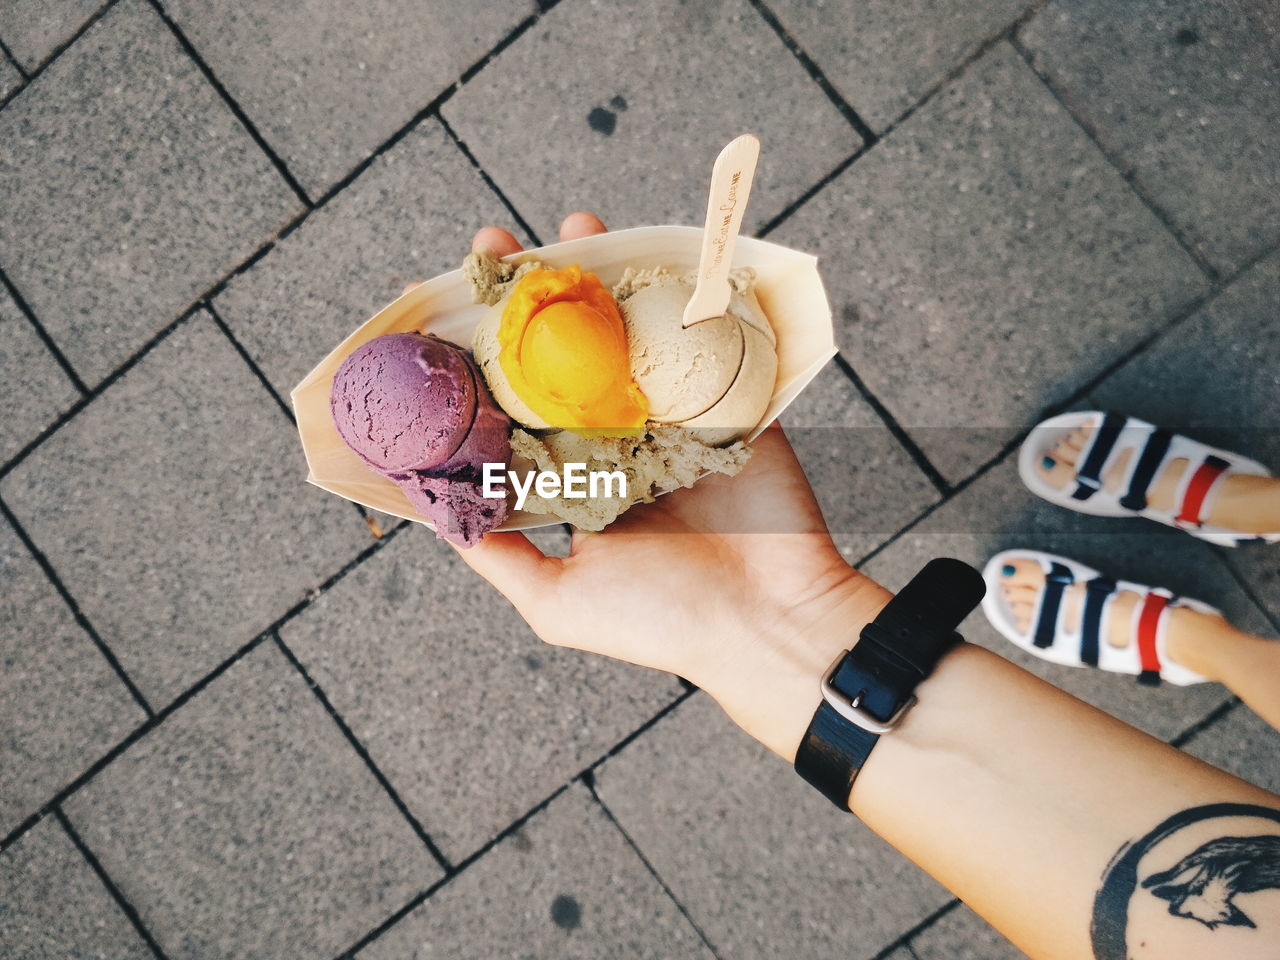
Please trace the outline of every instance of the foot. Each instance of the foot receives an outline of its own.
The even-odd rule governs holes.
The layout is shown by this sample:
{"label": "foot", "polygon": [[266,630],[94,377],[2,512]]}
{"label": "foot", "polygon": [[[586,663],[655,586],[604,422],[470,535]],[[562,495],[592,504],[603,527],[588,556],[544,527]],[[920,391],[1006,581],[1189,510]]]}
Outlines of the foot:
{"label": "foot", "polygon": [[[1242,475],[1231,475],[1222,479],[1206,504],[1203,515],[1206,524],[1228,530],[1250,534],[1272,533],[1280,529],[1280,478]],[[1035,467],[1043,480],[1055,489],[1064,489],[1075,481],[1078,465],[1096,427],[1085,425],[1063,434]],[[1153,509],[1165,511],[1174,509],[1178,487],[1190,464],[1184,457],[1167,463],[1156,476],[1148,490],[1148,503]],[[1139,452],[1131,448],[1117,452],[1101,479],[1104,490],[1119,493],[1132,458]]]}
{"label": "foot", "polygon": [[[1216,665],[1207,639],[1229,632],[1233,635],[1240,633],[1220,615],[1203,613],[1189,608],[1175,606],[1169,610],[1166,631],[1167,642],[1165,654],[1169,660],[1211,679],[1215,679]],[[1005,564],[1001,570],[1001,594],[1019,632],[1028,636],[1035,627],[1032,621],[1046,575],[1040,564],[1030,559],[1018,559]],[[1132,632],[1134,611],[1143,598],[1143,594],[1121,589],[1112,598],[1102,641],[1121,650],[1136,641]],[[1085,582],[1069,584],[1063,592],[1062,613],[1064,628],[1073,632],[1079,628],[1084,606]]]}

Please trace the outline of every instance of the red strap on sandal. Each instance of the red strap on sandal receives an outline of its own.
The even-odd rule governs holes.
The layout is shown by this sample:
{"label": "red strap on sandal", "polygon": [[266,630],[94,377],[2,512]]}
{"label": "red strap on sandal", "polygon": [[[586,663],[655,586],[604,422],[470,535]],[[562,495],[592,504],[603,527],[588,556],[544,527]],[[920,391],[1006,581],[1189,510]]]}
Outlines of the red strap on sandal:
{"label": "red strap on sandal", "polygon": [[1226,461],[1216,456],[1210,455],[1199,465],[1187,486],[1183,496],[1182,504],[1176,522],[1199,526],[1202,522],[1200,516],[1206,496],[1214,483],[1229,466]]}
{"label": "red strap on sandal", "polygon": [[1160,617],[1173,598],[1163,594],[1152,592],[1145,597],[1139,615],[1136,632],[1136,637],[1141,669],[1138,682],[1150,685],[1158,684],[1160,680],[1160,664],[1156,646],[1156,642]]}

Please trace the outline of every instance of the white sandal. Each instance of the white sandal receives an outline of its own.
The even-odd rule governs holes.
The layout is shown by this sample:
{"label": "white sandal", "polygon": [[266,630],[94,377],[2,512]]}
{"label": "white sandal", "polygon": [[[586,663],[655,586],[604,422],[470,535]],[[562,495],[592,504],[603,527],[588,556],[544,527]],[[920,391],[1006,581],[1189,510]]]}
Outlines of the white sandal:
{"label": "white sandal", "polygon": [[[1022,482],[1035,494],[1066,509],[1098,516],[1141,516],[1183,530],[1199,538],[1221,546],[1234,546],[1248,541],[1280,542],[1280,532],[1258,535],[1212,526],[1201,521],[1205,508],[1224,477],[1232,475],[1272,476],[1264,465],[1231,452],[1215,448],[1135,418],[1094,411],[1061,414],[1037,425],[1023,443],[1017,461]],[[1046,482],[1037,468],[1062,436],[1082,426],[1095,427],[1077,462],[1075,482],[1057,490]],[[1175,508],[1161,511],[1147,505],[1147,489],[1168,463],[1178,459],[1189,461],[1174,497]],[[1131,451],[1124,476],[1116,492],[1105,489],[1102,481],[1111,463],[1126,450]]]}
{"label": "white sandal", "polygon": [[[1166,654],[1167,623],[1170,610],[1179,607],[1220,615],[1218,610],[1198,600],[1175,596],[1167,590],[1105,577],[1081,563],[1051,554],[1030,550],[1008,550],[991,557],[982,573],[988,589],[981,604],[989,623],[1008,640],[1041,659],[1067,666],[1090,666],[1116,673],[1135,675],[1140,683],[1155,685],[1162,680],[1180,686],[1208,681],[1205,677],[1169,660]],[[1019,560],[1033,560],[1045,573],[1045,585],[1037,600],[1029,632],[1020,632],[1002,595],[1002,568]],[[1113,599],[1122,591],[1131,591],[1144,598],[1135,607],[1129,632],[1134,641],[1120,649],[1105,641]],[[1068,584],[1086,583],[1084,606],[1077,629],[1068,630],[1063,612],[1063,593]]]}

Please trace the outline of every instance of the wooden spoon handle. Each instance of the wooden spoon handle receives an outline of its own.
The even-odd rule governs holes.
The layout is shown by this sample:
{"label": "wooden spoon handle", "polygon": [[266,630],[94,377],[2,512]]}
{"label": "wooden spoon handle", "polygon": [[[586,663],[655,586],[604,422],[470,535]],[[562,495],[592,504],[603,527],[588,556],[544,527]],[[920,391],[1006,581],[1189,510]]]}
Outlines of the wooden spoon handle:
{"label": "wooden spoon handle", "polygon": [[714,164],[695,291],[683,314],[683,324],[686,328],[699,321],[721,316],[725,313],[731,294],[728,278],[737,237],[743,221],[760,147],[759,141],[754,135],[746,134],[736,138],[721,151]]}

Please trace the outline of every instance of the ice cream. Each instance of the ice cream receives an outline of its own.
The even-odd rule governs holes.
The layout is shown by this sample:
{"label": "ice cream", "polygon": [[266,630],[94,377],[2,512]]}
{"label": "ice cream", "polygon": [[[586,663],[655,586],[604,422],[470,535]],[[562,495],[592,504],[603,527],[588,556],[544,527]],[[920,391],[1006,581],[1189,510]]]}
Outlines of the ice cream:
{"label": "ice cream", "polygon": [[498,404],[517,422],[510,441],[516,463],[559,474],[567,464],[584,464],[587,471],[620,471],[627,477],[626,496],[529,496],[524,509],[555,516],[588,530],[600,530],[636,502],[652,500],[657,493],[691,485],[706,472],[737,474],[752,452],[741,438],[760,422],[771,398],[777,371],[776,337],[753,292],[754,274],[746,269],[731,273],[733,292],[726,315],[684,328],[681,315],[693,291],[692,277],[662,268],[628,269],[610,295],[595,276],[574,266],[555,271],[536,261],[509,264],[484,253],[468,256],[463,269],[473,288],[473,300],[492,305],[475,330],[473,345],[476,361]]}
{"label": "ice cream", "polygon": [[465,350],[433,335],[397,333],[374,338],[349,355],[335,374],[329,400],[333,421],[342,439],[370,468],[399,484],[416,511],[433,522],[440,537],[468,547],[507,518],[506,500],[481,497],[482,463],[510,463],[509,420],[497,407]]}
{"label": "ice cream", "polygon": [[649,401],[651,420],[683,425],[708,444],[717,445],[742,437],[760,422],[772,396],[777,370],[776,338],[752,290],[754,275],[749,271],[738,271],[732,279],[733,291],[726,314],[683,328],[683,309],[693,295],[693,278],[676,276],[661,269],[639,273],[630,270],[615,289],[626,330],[632,374]]}
{"label": "ice cream", "polygon": [[473,343],[478,363],[499,404],[518,422],[537,429],[562,428],[593,436],[622,436],[638,432],[647,418],[647,401],[630,374],[626,333],[615,302],[596,276],[574,265],[559,270],[532,268],[516,281],[505,301],[491,310],[477,327]]}
{"label": "ice cream", "polygon": [[537,434],[515,427],[510,441],[515,456],[532,462],[538,470],[560,472],[565,463],[583,463],[587,471],[621,471],[626,477],[626,496],[599,496],[582,499],[529,495],[525,510],[555,516],[585,530],[600,531],[636,502],[652,501],[658,493],[691,485],[708,471],[731,475],[738,473],[750,458],[751,449],[741,441],[722,447],[708,446],[683,427],[649,423],[641,436],[624,438],[583,437],[568,430]]}

